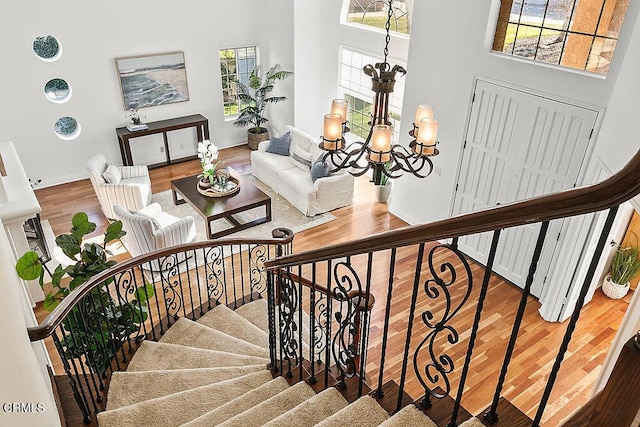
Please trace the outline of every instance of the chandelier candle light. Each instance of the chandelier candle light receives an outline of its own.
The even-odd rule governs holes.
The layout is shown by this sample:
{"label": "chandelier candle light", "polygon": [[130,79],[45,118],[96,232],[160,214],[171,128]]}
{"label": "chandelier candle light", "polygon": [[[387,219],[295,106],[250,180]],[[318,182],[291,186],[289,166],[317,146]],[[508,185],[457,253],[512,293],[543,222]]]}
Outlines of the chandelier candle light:
{"label": "chandelier candle light", "polygon": [[386,39],[383,62],[365,66],[362,72],[371,77],[374,96],[369,124],[370,128],[367,138],[362,142],[354,142],[346,146],[343,134],[349,132],[347,125],[347,101],[342,99],[333,100],[330,113],[324,116],[323,134],[321,137],[320,148],[326,151],[323,160],[332,173],[345,168],[354,176],[360,176],[372,168],[374,185],[379,185],[386,180],[383,175],[387,178],[398,178],[404,171],[420,178],[428,176],[433,170],[433,164],[430,158],[439,154],[436,142],[438,123],[433,117],[433,107],[423,104],[417,107],[413,128],[408,134],[413,138],[409,145],[409,149],[399,144],[392,144],[392,127],[389,118],[389,98],[394,89],[396,74],[406,75],[406,70],[398,65],[392,66],[387,62],[390,37],[390,22],[393,15],[392,0],[388,0],[388,15],[385,27],[386,31]]}

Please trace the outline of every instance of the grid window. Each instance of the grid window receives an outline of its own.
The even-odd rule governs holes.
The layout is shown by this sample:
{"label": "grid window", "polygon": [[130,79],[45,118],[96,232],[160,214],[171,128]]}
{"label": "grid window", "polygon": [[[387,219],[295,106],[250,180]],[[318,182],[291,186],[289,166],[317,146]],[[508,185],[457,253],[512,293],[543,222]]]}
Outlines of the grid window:
{"label": "grid window", "polygon": [[237,116],[242,106],[239,99],[236,82],[240,81],[245,84],[248,84],[250,73],[254,71],[257,65],[257,48],[254,46],[230,49],[224,49],[219,51],[219,57],[221,72],[223,100],[224,116],[229,117]]}
{"label": "grid window", "polygon": [[[342,49],[339,86],[348,102],[348,117],[350,132],[358,137],[366,139],[370,128],[369,124],[374,93],[371,88],[371,77],[364,74],[363,69],[365,65],[378,63],[383,61],[368,54],[343,47]],[[405,76],[396,75],[396,81],[393,92],[390,97],[390,105],[389,120],[393,127],[393,141],[397,143],[405,84]],[[405,66],[401,63],[397,65]]]}
{"label": "grid window", "polygon": [[[359,24],[384,30],[388,15],[388,1],[376,0],[350,0],[347,17],[347,22]],[[390,31],[403,34],[410,34],[410,20],[407,6],[404,0],[394,0],[392,3],[392,18],[390,22]]]}
{"label": "grid window", "polygon": [[501,7],[494,38],[493,50],[506,54],[543,62],[606,75],[612,58],[629,2],[629,0],[502,0]]}

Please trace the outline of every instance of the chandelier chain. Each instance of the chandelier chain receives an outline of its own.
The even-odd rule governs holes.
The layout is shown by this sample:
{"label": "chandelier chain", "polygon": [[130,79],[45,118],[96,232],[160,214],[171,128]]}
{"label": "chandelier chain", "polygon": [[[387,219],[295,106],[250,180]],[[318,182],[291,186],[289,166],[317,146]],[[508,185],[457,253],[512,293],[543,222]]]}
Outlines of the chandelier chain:
{"label": "chandelier chain", "polygon": [[385,25],[386,35],[384,53],[384,63],[388,63],[387,60],[389,51],[388,47],[391,39],[390,34],[390,25],[392,17],[393,12],[392,7],[393,0],[389,0],[388,7],[388,13],[387,20]]}

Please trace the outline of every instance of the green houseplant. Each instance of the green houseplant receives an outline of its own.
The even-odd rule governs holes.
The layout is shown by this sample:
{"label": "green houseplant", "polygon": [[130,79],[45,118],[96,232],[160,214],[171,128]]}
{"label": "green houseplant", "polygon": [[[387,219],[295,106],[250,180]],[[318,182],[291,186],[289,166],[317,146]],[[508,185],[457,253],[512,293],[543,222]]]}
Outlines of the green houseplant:
{"label": "green houseplant", "polygon": [[240,114],[234,122],[234,126],[243,127],[252,125],[248,130],[248,139],[250,149],[256,149],[260,141],[268,139],[268,130],[262,126],[269,120],[264,115],[267,105],[281,102],[287,99],[285,96],[269,96],[274,89],[276,81],[281,80],[292,74],[292,72],[281,70],[279,63],[270,68],[263,76],[258,68],[252,71],[247,84],[240,81],[236,81],[238,90],[238,94],[241,104]]}
{"label": "green houseplant", "polygon": [[[379,184],[374,184],[375,194],[377,202],[382,203],[387,203],[390,196],[391,188],[391,184],[389,181],[389,177],[384,172],[380,174]],[[389,162],[384,164],[385,171],[389,172],[391,167],[391,163]]]}
{"label": "green houseplant", "polygon": [[[82,359],[86,354],[86,362],[93,372],[103,375],[126,339],[133,333],[139,330],[140,324],[147,319],[147,302],[154,292],[154,288],[147,284],[134,290],[132,299],[128,301],[114,298],[105,288],[113,281],[112,277],[92,290],[88,296],[84,297],[65,319],[61,325],[67,333],[60,342],[67,359]],[[16,271],[23,280],[38,280],[46,294],[43,306],[47,311],[51,311],[76,288],[97,274],[115,265],[115,261],[107,259],[106,244],[125,235],[120,221],[112,222],[105,231],[103,244],[93,243],[82,244],[83,237],[96,230],[96,224],[89,221],[86,213],[81,212],[74,215],[70,234],[63,234],[56,237],[55,241],[69,259],[76,262],[65,267],[58,265],[53,272],[49,271],[34,251],[27,252],[17,261]],[[51,289],[47,292],[49,286],[44,284],[45,269],[51,277]]]}
{"label": "green houseplant", "polygon": [[637,246],[628,246],[624,247],[620,246],[617,248],[612,261],[609,275],[605,279],[602,286],[604,294],[613,299],[618,299],[624,297],[628,292],[630,285],[629,281],[640,272],[640,250]]}

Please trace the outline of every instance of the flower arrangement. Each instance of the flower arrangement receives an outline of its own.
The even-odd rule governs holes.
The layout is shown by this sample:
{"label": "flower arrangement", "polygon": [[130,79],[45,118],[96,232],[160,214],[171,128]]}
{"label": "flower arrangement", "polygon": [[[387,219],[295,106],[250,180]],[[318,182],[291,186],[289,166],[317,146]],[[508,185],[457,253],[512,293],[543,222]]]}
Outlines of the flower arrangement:
{"label": "flower arrangement", "polygon": [[141,114],[140,114],[137,107],[133,107],[129,109],[125,112],[125,117],[131,120],[134,125],[141,125],[142,123],[142,118],[146,118],[147,117]]}
{"label": "flower arrangement", "polygon": [[208,140],[203,141],[198,143],[198,157],[199,157],[202,169],[202,173],[200,177],[208,181],[213,186],[217,181],[216,167],[223,161],[221,160],[215,161],[218,159],[219,153],[218,147],[212,142]]}

